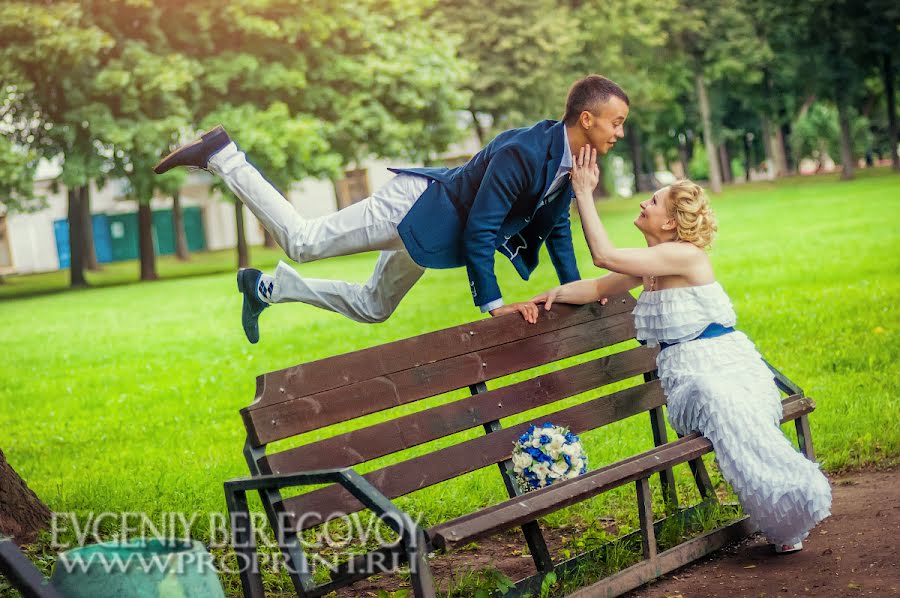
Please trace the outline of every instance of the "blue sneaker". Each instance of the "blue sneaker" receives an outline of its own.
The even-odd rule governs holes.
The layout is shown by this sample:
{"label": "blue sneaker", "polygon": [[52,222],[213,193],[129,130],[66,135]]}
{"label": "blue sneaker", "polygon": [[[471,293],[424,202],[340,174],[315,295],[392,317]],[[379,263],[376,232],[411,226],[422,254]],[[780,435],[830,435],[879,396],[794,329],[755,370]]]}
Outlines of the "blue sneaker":
{"label": "blue sneaker", "polygon": [[259,341],[259,334],[258,319],[263,310],[270,305],[262,300],[257,296],[257,289],[261,275],[261,271],[250,268],[238,270],[237,277],[238,291],[243,294],[242,317],[242,324],[246,337],[250,343],[255,344]]}

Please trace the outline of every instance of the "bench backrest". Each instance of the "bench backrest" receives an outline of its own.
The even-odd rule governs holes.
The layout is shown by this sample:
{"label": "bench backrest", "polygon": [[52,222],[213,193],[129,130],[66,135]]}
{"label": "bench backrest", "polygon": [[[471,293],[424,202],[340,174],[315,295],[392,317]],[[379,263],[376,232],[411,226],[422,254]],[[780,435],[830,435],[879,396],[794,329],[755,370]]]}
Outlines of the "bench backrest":
{"label": "bench backrest", "polygon": [[[532,422],[501,429],[498,420],[642,374],[645,382],[542,416],[540,420],[566,426],[578,434],[659,406],[666,402],[658,381],[645,379],[655,368],[656,349],[628,345],[619,351],[492,390],[485,390],[487,381],[635,339],[632,296],[624,295],[611,299],[605,307],[597,303],[578,307],[557,305],[531,326],[517,315],[488,319],[265,374],[257,378],[257,396],[253,403],[241,411],[252,447],[263,450],[267,444],[451,391],[469,388],[473,395],[374,424],[366,424],[323,440],[259,456],[256,465],[261,473],[283,473],[357,465],[478,426],[490,426],[493,432],[371,471],[365,477],[391,499],[509,459],[513,442]],[[338,515],[362,510],[362,505],[337,484],[283,500],[285,511],[307,514],[296,524],[299,529],[310,528]]]}

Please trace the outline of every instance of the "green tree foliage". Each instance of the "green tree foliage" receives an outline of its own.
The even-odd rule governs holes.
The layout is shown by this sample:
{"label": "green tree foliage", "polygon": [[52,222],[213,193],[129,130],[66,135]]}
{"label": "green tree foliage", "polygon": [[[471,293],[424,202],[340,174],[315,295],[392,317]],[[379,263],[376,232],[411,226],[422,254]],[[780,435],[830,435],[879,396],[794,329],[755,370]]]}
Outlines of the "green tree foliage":
{"label": "green tree foliage", "polygon": [[459,136],[455,113],[466,106],[468,96],[458,88],[466,70],[454,56],[455,48],[449,39],[434,35],[423,23],[422,4],[410,0],[334,2],[330,1],[240,0],[223,5],[217,1],[147,5],[148,20],[158,22],[171,47],[198,62],[192,104],[195,122],[208,122],[208,116],[227,106],[251,105],[263,111],[276,102],[285,104],[289,114],[315,118],[327,126],[313,132],[326,138],[329,145],[347,164],[372,156],[421,159],[442,151]]}
{"label": "green tree foliage", "polygon": [[[459,137],[458,114],[469,98],[459,85],[466,72],[451,41],[422,26],[423,9],[419,3],[406,0],[344,2],[268,0],[153,2],[142,0],[84,0],[58,3],[15,1],[0,5],[0,70],[8,87],[4,121],[14,124],[14,139],[48,158],[64,157],[62,183],[75,187],[111,176],[127,179],[129,194],[140,202],[142,213],[155,193],[173,194],[184,181],[181,172],[157,178],[150,167],[172,146],[195,135],[200,125],[219,117],[241,136],[241,144],[259,155],[254,159],[285,188],[303,177],[337,173],[340,166],[374,156],[416,160],[430,159]],[[149,224],[142,231],[142,278],[155,278]]]}
{"label": "green tree foliage", "polygon": [[61,182],[68,187],[81,186],[102,173],[104,158],[98,154],[90,127],[89,115],[99,107],[93,95],[93,84],[100,67],[100,54],[114,44],[108,34],[86,22],[82,8],[75,2],[46,3],[13,1],[0,4],[0,58],[4,73],[10,77],[10,89],[14,94],[13,101],[8,102],[4,115],[13,128],[12,137],[34,149],[44,158],[64,157]]}
{"label": "green tree foliage", "polygon": [[[803,61],[804,74],[817,96],[832,101],[837,109],[840,129],[840,161],[843,167],[842,179],[853,178],[854,164],[860,156],[854,149],[853,121],[857,108],[866,95],[865,78],[873,73],[882,73],[884,65],[891,65],[891,54],[895,53],[900,34],[900,10],[895,3],[875,0],[860,4],[851,0],[812,0],[803,3],[798,20],[802,25],[793,50]],[[889,97],[893,98],[893,82],[890,76],[884,76],[891,89]],[[892,137],[896,140],[896,125],[894,121]],[[891,106],[891,118],[895,114]]]}
{"label": "green tree foliage", "polygon": [[[548,0],[499,0],[487,3],[476,0],[452,0],[438,3],[432,15],[431,26],[443,36],[448,35],[459,41],[458,55],[474,67],[464,87],[472,93],[469,108],[474,115],[488,115],[491,127],[483,130],[475,120],[479,136],[485,143],[491,134],[507,128],[525,125],[544,118],[559,118],[563,111],[566,94],[572,81],[572,61],[580,51],[581,33],[571,10],[565,4]],[[597,71],[591,68],[585,74]]]}
{"label": "green tree foliage", "polygon": [[[791,147],[799,155],[827,149],[848,168],[870,147],[888,148],[896,163],[895,55],[900,7],[889,0],[810,0],[801,4],[768,0],[611,0],[604,2],[429,0],[196,0],[176,2],[169,0],[8,0],[0,4],[0,123],[4,136],[0,149],[0,191],[6,210],[34,208],[31,180],[37,158],[57,159],[63,168],[58,181],[69,188],[70,214],[77,215],[88,184],[115,177],[124,179],[142,214],[142,277],[155,277],[147,207],[152,196],[175,195],[185,179],[182,171],[157,178],[149,169],[159,156],[211,124],[223,122],[256,163],[281,190],[306,177],[332,176],[370,157],[430,162],[463,134],[466,112],[482,116],[474,122],[483,140],[498,130],[559,116],[571,81],[597,71],[620,83],[633,99],[627,142],[637,180],[654,169],[654,158],[690,164],[694,142],[703,132],[705,151],[693,152],[693,173],[707,173],[715,189],[721,165],[725,178],[739,151],[748,166],[764,152],[785,171]],[[72,285],[83,283],[81,251],[73,249]],[[84,220],[70,215],[70,242],[78,248]],[[839,145],[835,148],[833,109],[837,114]],[[865,116],[877,139],[868,139]],[[705,170],[696,162],[707,156]]]}
{"label": "green tree foliage", "polygon": [[[90,11],[87,16],[98,26],[102,26],[116,43],[104,53],[93,83],[92,96],[93,102],[83,116],[107,159],[109,175],[121,178],[127,182],[126,193],[138,202],[139,220],[140,280],[157,279],[149,203],[157,191],[170,196],[184,183],[184,172],[173,172],[160,177],[153,175],[152,166],[167,149],[177,132],[186,129],[191,120],[188,97],[195,67],[193,62],[154,39],[129,38],[126,32],[112,27],[115,23],[106,19],[106,14],[128,15],[127,5],[122,5],[120,10],[110,10],[110,3],[105,3],[100,13]],[[86,2],[87,9],[98,9],[98,5]]]}
{"label": "green tree foliage", "polygon": [[36,166],[36,153],[14,146],[8,138],[0,136],[0,214],[32,211],[44,207],[45,202],[34,194],[34,177]]}
{"label": "green tree foliage", "polygon": [[[799,157],[809,157],[817,161],[822,160],[826,155],[832,158],[840,155],[841,143],[841,136],[838,112],[834,105],[824,101],[820,101],[813,104],[796,122],[793,128],[796,149]],[[851,129],[853,144],[853,154],[857,156],[862,155],[872,147],[872,135],[869,129],[870,125],[869,120],[852,110],[851,115]]]}
{"label": "green tree foliage", "polygon": [[34,150],[39,157],[50,159],[61,158],[62,166],[60,181],[68,188],[69,204],[70,275],[72,287],[85,285],[84,269],[85,236],[82,199],[86,194],[81,191],[93,180],[105,177],[106,159],[92,129],[90,115],[99,107],[93,95],[95,78],[101,66],[101,55],[115,44],[109,35],[88,22],[80,4],[73,2],[46,3],[42,2],[10,1],[0,4],[0,71],[5,76],[4,86],[3,119],[12,140]]}
{"label": "green tree foliage", "polygon": [[[454,57],[455,48],[449,39],[434,36],[422,25],[421,3],[396,0],[389,2],[288,2],[274,1],[232,2],[224,9],[217,1],[187,5],[147,5],[148,20],[161,23],[169,43],[198,64],[191,102],[194,121],[208,126],[222,122],[258,167],[281,189],[286,190],[295,182],[310,176],[338,176],[342,167],[375,156],[411,161],[429,160],[460,137],[457,115],[469,98],[460,88],[465,65]],[[245,249],[239,244],[239,264],[248,263]],[[243,240],[243,223],[238,221],[238,238]]]}
{"label": "green tree foliage", "polygon": [[677,149],[674,132],[684,128],[685,115],[680,97],[690,94],[691,80],[687,75],[683,55],[673,53],[665,60],[660,60],[671,41],[667,23],[678,6],[677,0],[655,0],[644,2],[633,0],[614,0],[601,3],[575,3],[573,23],[579,23],[580,49],[572,58],[571,78],[594,72],[601,73],[615,81],[626,91],[631,101],[629,121],[625,141],[632,163],[638,190],[643,191],[649,188],[649,173],[653,172],[652,154]]}

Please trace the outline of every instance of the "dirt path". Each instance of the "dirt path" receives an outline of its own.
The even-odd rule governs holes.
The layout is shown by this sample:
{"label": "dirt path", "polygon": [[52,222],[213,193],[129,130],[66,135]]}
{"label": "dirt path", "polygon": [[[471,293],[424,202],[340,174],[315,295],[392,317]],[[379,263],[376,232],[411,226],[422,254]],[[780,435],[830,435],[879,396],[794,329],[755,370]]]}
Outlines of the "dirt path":
{"label": "dirt path", "polygon": [[832,479],[833,495],[832,516],[811,532],[800,553],[775,555],[759,537],[724,550],[631,593],[628,598],[673,598],[750,597],[759,598],[809,596],[835,597],[870,596],[900,596],[900,468],[892,471],[854,473]]}

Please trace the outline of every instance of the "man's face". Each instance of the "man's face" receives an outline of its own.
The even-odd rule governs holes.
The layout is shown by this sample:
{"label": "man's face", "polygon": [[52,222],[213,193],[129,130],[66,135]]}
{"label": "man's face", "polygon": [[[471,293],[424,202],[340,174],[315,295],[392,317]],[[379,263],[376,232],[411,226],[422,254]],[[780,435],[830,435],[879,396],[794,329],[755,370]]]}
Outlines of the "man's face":
{"label": "man's face", "polygon": [[581,114],[581,123],[585,128],[586,136],[591,147],[596,148],[598,155],[604,155],[608,153],[619,139],[624,138],[624,124],[629,112],[629,107],[624,101],[617,97],[611,96],[608,102],[602,105],[596,115],[586,111]]}

